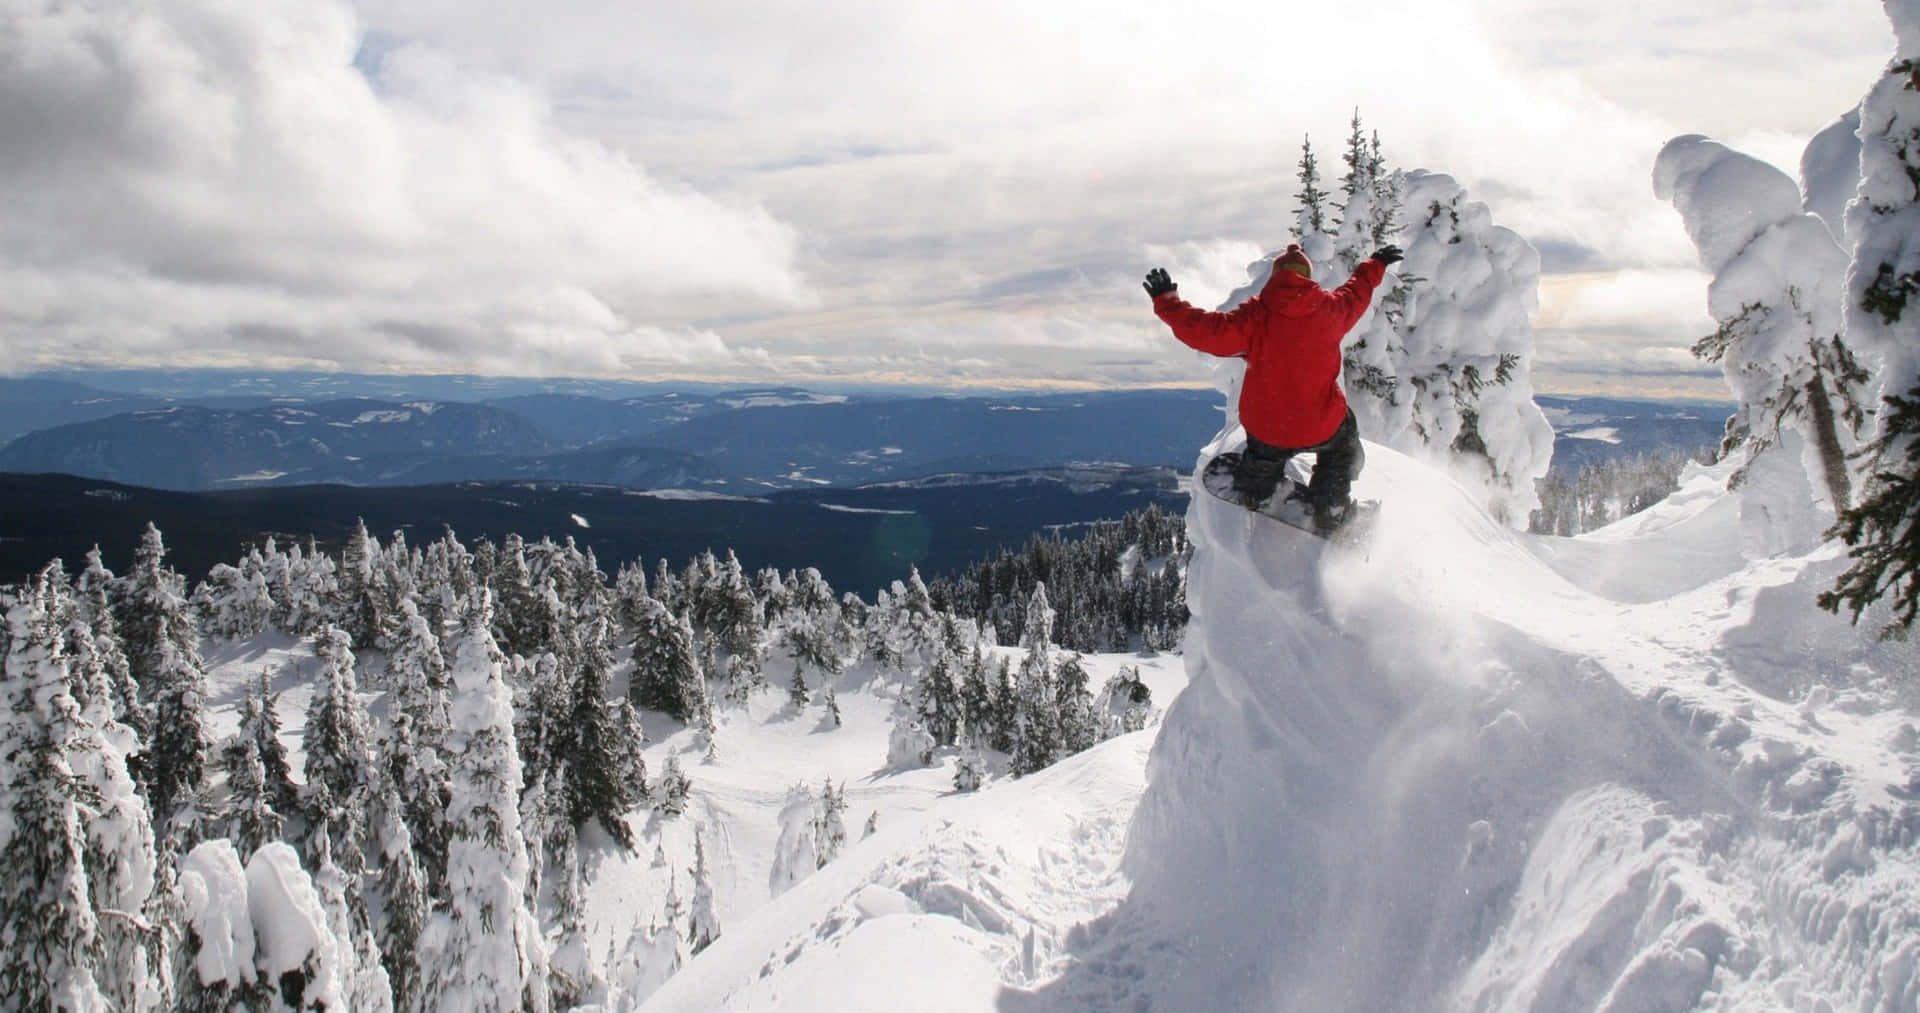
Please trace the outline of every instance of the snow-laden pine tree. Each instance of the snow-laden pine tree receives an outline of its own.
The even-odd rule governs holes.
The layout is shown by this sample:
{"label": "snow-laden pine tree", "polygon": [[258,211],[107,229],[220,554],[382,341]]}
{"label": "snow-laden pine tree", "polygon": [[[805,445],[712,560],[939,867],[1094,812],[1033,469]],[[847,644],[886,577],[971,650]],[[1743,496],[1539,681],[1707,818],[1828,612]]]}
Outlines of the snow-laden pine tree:
{"label": "snow-laden pine tree", "polygon": [[378,850],[377,868],[378,918],[372,926],[392,998],[393,1008],[401,1013],[414,1013],[424,1007],[420,942],[430,910],[425,876],[418,860],[404,816],[405,807],[390,779],[383,779],[375,810],[374,843]]}
{"label": "snow-laden pine tree", "polygon": [[778,817],[780,828],[769,878],[769,892],[776,897],[817,870],[823,863],[819,859],[819,822],[817,818],[819,803],[812,790],[802,783],[797,783],[788,789]]}
{"label": "snow-laden pine tree", "polygon": [[[1357,120],[1343,159],[1350,166],[1335,196],[1345,198],[1338,221],[1323,229],[1305,205],[1296,214],[1295,234],[1313,264],[1315,282],[1330,289],[1344,282],[1358,263],[1386,242],[1403,247],[1406,258],[1376,293],[1371,307],[1345,339],[1343,385],[1362,437],[1443,466],[1477,495],[1490,512],[1512,526],[1523,528],[1535,503],[1533,484],[1549,467],[1554,433],[1534,401],[1530,375],[1533,341],[1529,319],[1538,302],[1539,257],[1523,237],[1493,224],[1491,211],[1449,176],[1424,170],[1394,171],[1386,165],[1377,139],[1366,141]],[[1250,283],[1232,293],[1220,309],[1230,309],[1261,291],[1271,274],[1277,250],[1249,266]],[[1229,365],[1228,406],[1237,403],[1240,366]]]}
{"label": "snow-laden pine tree", "polygon": [[[354,659],[348,634],[341,628],[328,626],[315,637],[314,649],[321,667],[317,688],[308,709],[304,739],[305,763],[304,808],[309,821],[309,842],[330,837],[333,855],[347,873],[356,875],[363,869],[370,793],[379,780],[371,751],[368,713],[358,694]],[[309,858],[318,869],[318,849],[308,847]]]}
{"label": "snow-laden pine tree", "polygon": [[685,813],[690,798],[691,782],[680,763],[677,755],[670,755],[652,794],[657,808],[668,817],[676,817]]}
{"label": "snow-laden pine tree", "polygon": [[1037,771],[1051,764],[1060,755],[1060,720],[1052,632],[1055,613],[1049,604],[1045,584],[1038,584],[1028,605],[1021,645],[1025,648],[1015,689],[1015,714],[1011,770],[1016,776]]}
{"label": "snow-laden pine tree", "polygon": [[729,699],[743,699],[745,694],[763,682],[762,671],[764,660],[764,623],[758,600],[740,562],[730,549],[725,560],[715,564],[712,575],[702,587],[691,620],[716,650],[720,665],[711,675],[724,680]]}
{"label": "snow-laden pine tree", "polygon": [[[228,796],[221,828],[241,854],[250,855],[262,845],[281,839],[285,826],[285,817],[275,809],[270,798],[265,765],[261,761],[257,740],[246,732],[242,731],[221,743],[219,754],[227,776]],[[250,695],[243,705],[250,709],[256,704]]]}
{"label": "snow-laden pine tree", "polygon": [[1090,677],[1079,654],[1073,654],[1057,665],[1055,686],[1061,755],[1071,755],[1092,747],[1105,737],[1105,723],[1097,708],[1090,689]]}
{"label": "snow-laden pine tree", "polygon": [[1888,598],[1891,618],[1881,631],[1886,636],[1908,636],[1920,609],[1920,299],[1920,152],[1920,1],[1886,0],[1884,4],[1897,38],[1895,58],[1860,106],[1861,178],[1858,195],[1846,212],[1846,233],[1852,244],[1852,260],[1845,291],[1847,337],[1872,366],[1876,415],[1869,429],[1862,487],[1854,505],[1843,513],[1836,530],[1849,546],[1850,565],[1820,602],[1832,611],[1847,607],[1855,621],[1873,602]]}
{"label": "snow-laden pine tree", "polygon": [[377,561],[381,552],[379,544],[369,533],[362,518],[356,518],[356,529],[348,535],[342,548],[337,578],[337,595],[333,612],[333,622],[349,635],[351,646],[363,649],[374,646],[380,623],[378,612],[379,602]]}
{"label": "snow-laden pine tree", "polygon": [[[1749,469],[1765,466],[1761,455],[1783,453],[1805,472],[1812,488],[1787,492],[1794,502],[1744,502],[1743,517],[1761,552],[1808,549],[1852,497],[1849,459],[1865,416],[1864,375],[1843,335],[1841,289],[1847,259],[1824,220],[1804,211],[1800,187],[1782,171],[1696,134],[1670,140],[1655,162],[1655,194],[1674,203],[1712,279],[1707,307],[1720,326],[1694,346],[1695,355],[1720,365],[1738,404],[1723,452],[1742,455],[1745,465],[1734,481],[1741,485]],[[1818,505],[1817,515],[1805,507],[1808,500]]]}
{"label": "snow-laden pine tree", "polygon": [[241,722],[238,734],[252,739],[264,772],[266,796],[274,809],[284,817],[292,818],[300,812],[300,789],[291,776],[291,764],[285,745],[282,741],[278,707],[279,695],[273,693],[268,675],[263,671],[249,690],[242,707]]}
{"label": "snow-laden pine tree", "polygon": [[224,640],[238,640],[256,635],[268,628],[274,606],[264,574],[256,570],[251,573],[231,564],[220,563],[211,568],[206,579],[194,589],[191,604],[207,636]]}
{"label": "snow-laden pine tree", "polygon": [[642,606],[640,620],[634,629],[633,666],[628,697],[636,707],[663,712],[687,725],[704,726],[711,721],[711,705],[708,700],[705,681],[695,654],[692,630],[687,621],[670,613],[664,604],[650,600],[651,604]]}
{"label": "snow-laden pine tree", "polygon": [[166,550],[159,530],[149,523],[118,597],[118,614],[129,661],[143,699],[151,704],[152,723],[142,768],[147,774],[151,812],[164,841],[180,806],[203,788],[212,746],[207,726],[205,669],[198,648],[198,636],[183,591],[184,579],[163,564]]}
{"label": "snow-laden pine tree", "polygon": [[143,705],[126,651],[113,601],[117,581],[102,561],[99,546],[93,546],[87,554],[87,566],[76,579],[74,600],[76,625],[85,628],[90,634],[101,665],[109,683],[112,700],[112,716],[135,733],[143,745],[150,726],[148,709]]}
{"label": "snow-laden pine tree", "polygon": [[937,744],[933,736],[928,731],[920,714],[902,700],[894,709],[889,735],[886,764],[889,769],[904,770],[931,765]]}
{"label": "snow-laden pine tree", "polygon": [[586,886],[580,858],[577,836],[570,827],[562,827],[554,842],[551,860],[555,870],[553,893],[557,934],[552,946],[549,968],[553,1007],[557,1009],[571,1009],[579,1006],[604,1002],[607,997],[607,982],[591,945],[586,918]]}
{"label": "snow-laden pine tree", "polygon": [[316,838],[312,880],[329,930],[340,946],[338,967],[340,987],[354,1013],[392,1013],[391,989],[360,902],[359,877],[349,874],[334,859],[329,836],[323,830]]}
{"label": "snow-laden pine tree", "polygon": [[713,887],[707,861],[703,835],[695,833],[695,867],[692,873],[693,895],[689,913],[689,929],[686,936],[691,954],[696,956],[713,943],[722,933],[716,907]]}
{"label": "snow-laden pine tree", "polygon": [[953,745],[958,741],[966,723],[961,681],[963,674],[953,654],[943,645],[935,654],[933,662],[924,672],[915,687],[916,708],[922,723],[937,745]]}
{"label": "snow-laden pine tree", "polygon": [[[202,843],[179,859],[179,876],[185,934],[180,954],[183,965],[179,974],[176,1010],[198,1013],[223,1013],[235,1009],[253,1010],[270,1009],[278,997],[273,982],[262,977],[257,959],[259,946],[250,909],[247,873],[230,841],[223,838]],[[338,1003],[330,1008],[344,1010]]]}
{"label": "snow-laden pine tree", "polygon": [[437,895],[444,884],[447,848],[446,810],[449,801],[448,742],[451,728],[449,675],[439,641],[425,615],[411,602],[402,602],[396,639],[387,659],[387,683],[391,688],[388,733],[383,749],[385,772],[400,796],[406,825],[420,856],[430,890]]}
{"label": "snow-laden pine tree", "polygon": [[846,844],[847,834],[844,818],[847,806],[843,785],[837,788],[830,779],[824,781],[818,801],[815,817],[815,834],[816,862],[818,867],[823,867],[839,856]]}
{"label": "snow-laden pine tree", "polygon": [[[1490,210],[1448,175],[1416,170],[1394,175],[1392,199],[1400,222],[1383,237],[1403,247],[1406,259],[1377,294],[1369,314],[1352,329],[1345,344],[1345,384],[1363,436],[1446,467],[1502,521],[1523,528],[1537,503],[1533,483],[1549,469],[1553,439],[1551,427],[1534,401],[1529,369],[1534,345],[1529,320],[1538,303],[1539,256],[1517,233],[1493,224]],[[1343,229],[1341,262],[1363,258],[1379,245],[1371,226],[1359,231]],[[1319,278],[1331,286],[1346,276]],[[1380,208],[1383,199],[1375,197],[1368,208]]]}
{"label": "snow-laden pine tree", "polygon": [[431,917],[423,941],[428,1009],[449,1011],[547,1010],[547,956],[539,927],[525,900],[529,871],[517,802],[523,784],[513,725],[512,699],[503,678],[505,660],[491,633],[494,622],[490,593],[482,591],[471,601],[450,649],[450,672],[454,687],[449,809],[448,906]]}
{"label": "snow-laden pine tree", "polygon": [[50,566],[6,612],[0,679],[0,741],[6,744],[0,772],[0,898],[0,993],[17,1009],[91,1011],[108,1009],[97,975],[102,956],[101,939],[85,866],[88,841],[82,817],[98,803],[91,786],[73,767],[69,755],[82,748],[84,718],[68,689],[68,662],[62,651],[60,614],[67,610],[64,575]]}
{"label": "snow-laden pine tree", "polygon": [[[87,840],[85,864],[101,942],[101,958],[96,978],[110,1007],[128,1012],[156,1009],[164,994],[147,958],[153,938],[139,916],[154,898],[156,857],[150,813],[130,771],[128,759],[142,748],[137,732],[116,717],[129,699],[130,678],[103,595],[89,605],[84,574],[65,633],[73,682],[88,684],[81,710],[81,733],[69,757],[74,774],[90,787],[94,799],[82,815]],[[106,624],[102,632],[91,628],[94,621]]]}
{"label": "snow-laden pine tree", "polygon": [[[253,934],[256,979],[271,992],[270,1004],[245,1007],[289,1013],[357,1013],[344,976],[354,958],[351,941],[340,938],[329,924],[327,909],[311,875],[301,866],[297,853],[286,843],[271,843],[256,851],[246,862],[244,910]],[[217,849],[227,842],[215,840],[202,847]],[[183,891],[191,898],[194,892],[183,883]]]}
{"label": "snow-laden pine tree", "polygon": [[781,641],[793,660],[796,674],[811,670],[828,676],[837,675],[845,669],[844,646],[847,634],[842,628],[845,621],[843,611],[832,590],[816,568],[809,567],[798,572],[786,589],[785,607],[782,613]]}
{"label": "snow-laden pine tree", "polygon": [[595,821],[616,841],[631,850],[634,840],[625,815],[641,802],[646,787],[643,778],[634,778],[624,739],[631,732],[624,726],[619,702],[608,697],[613,666],[609,624],[605,616],[593,620],[582,632],[579,652],[566,703],[564,731],[555,737],[553,761],[562,774],[563,809],[568,825],[575,831]]}

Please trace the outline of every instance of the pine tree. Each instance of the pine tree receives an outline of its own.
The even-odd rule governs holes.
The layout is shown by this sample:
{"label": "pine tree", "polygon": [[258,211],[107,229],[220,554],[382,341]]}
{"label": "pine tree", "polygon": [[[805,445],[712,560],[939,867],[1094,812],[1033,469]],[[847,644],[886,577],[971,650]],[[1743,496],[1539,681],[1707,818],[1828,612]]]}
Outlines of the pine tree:
{"label": "pine tree", "polygon": [[777,896],[816,870],[823,864],[818,857],[818,801],[806,784],[796,783],[788,789],[778,818],[780,827],[769,882],[770,893]]}
{"label": "pine tree", "polygon": [[374,646],[379,626],[376,558],[381,554],[379,544],[369,533],[362,518],[356,518],[356,528],[347,538],[342,550],[338,573],[337,596],[334,612],[336,624],[349,634],[351,646],[363,649]]}
{"label": "pine tree", "polygon": [[100,805],[91,785],[73,770],[68,758],[83,732],[80,710],[67,689],[69,675],[56,616],[67,606],[56,599],[66,592],[44,571],[23,601],[8,607],[5,617],[4,661],[0,664],[0,704],[5,708],[0,740],[6,742],[4,797],[0,795],[0,821],[9,831],[0,847],[0,940],[0,993],[19,1009],[91,1010],[104,1008],[105,999],[95,976],[101,959],[101,940],[84,863],[87,844],[82,813]]}
{"label": "pine tree", "polygon": [[568,827],[556,837],[553,862],[559,874],[554,890],[555,920],[559,930],[550,961],[552,1001],[555,1009],[570,1009],[604,1000],[607,990],[607,983],[596,962],[589,939],[585,916],[584,885],[576,837]]}
{"label": "pine tree", "polygon": [[421,951],[429,955],[423,980],[429,1009],[493,1011],[547,1010],[547,968],[543,940],[525,897],[530,868],[516,804],[523,780],[513,730],[511,698],[503,679],[505,660],[491,633],[494,622],[490,595],[480,591],[466,609],[461,630],[451,646],[451,674],[456,694],[453,734],[450,741],[452,797],[446,817],[450,832],[448,874],[449,906],[430,918]]}
{"label": "pine tree", "polygon": [[65,637],[75,683],[88,683],[81,711],[82,731],[68,757],[74,773],[92,792],[93,803],[82,813],[86,838],[85,866],[102,948],[96,978],[111,1008],[130,1011],[153,1010],[163,1000],[162,984],[150,970],[148,946],[152,935],[137,917],[153,899],[157,859],[150,814],[131,773],[128,758],[142,748],[137,732],[115,716],[134,699],[127,664],[120,651],[104,593],[110,576],[99,566],[97,551],[90,556],[91,585],[85,572],[76,590]]}
{"label": "pine tree", "polygon": [[1900,640],[1910,635],[1920,606],[1920,304],[1920,249],[1913,241],[1920,218],[1920,102],[1920,13],[1909,4],[1887,4],[1899,44],[1895,57],[1859,107],[1862,176],[1857,198],[1847,207],[1846,232],[1853,242],[1845,296],[1846,338],[1873,367],[1876,416],[1868,432],[1864,478],[1856,503],[1842,513],[1835,531],[1848,545],[1851,564],[1819,602],[1832,612],[1846,606],[1855,622],[1873,603],[1887,599],[1891,617],[1879,634]]}
{"label": "pine tree", "polygon": [[1293,196],[1302,203],[1296,212],[1296,233],[1302,237],[1327,231],[1326,205],[1329,194],[1320,187],[1321,179],[1309,136],[1303,140],[1301,157],[1298,166],[1301,189]]}
{"label": "pine tree", "polygon": [[383,779],[376,809],[375,841],[378,849],[377,880],[380,899],[379,920],[373,927],[395,1010],[411,1013],[423,1007],[420,942],[429,914],[429,897],[424,873],[418,861],[404,816],[405,808],[391,781]]}
{"label": "pine tree", "polygon": [[627,730],[622,729],[614,703],[607,695],[612,668],[607,620],[596,619],[585,632],[578,667],[571,685],[564,731],[555,744],[555,761],[564,771],[564,809],[569,826],[576,829],[590,822],[598,822],[614,840],[631,851],[635,844],[625,815],[640,802],[645,782],[632,778],[620,745]]}
{"label": "pine tree", "polygon": [[[90,632],[101,665],[109,684],[113,718],[133,731],[141,742],[145,742],[150,726],[150,715],[141,700],[113,604],[115,578],[102,562],[100,551],[96,544],[87,555],[87,567],[77,578],[75,590],[75,622]],[[136,761],[131,769],[138,779],[138,766]]]}
{"label": "pine tree", "polygon": [[829,779],[824,782],[819,800],[815,820],[816,861],[818,867],[823,867],[839,855],[846,844],[847,834],[844,822],[844,816],[847,806],[843,786],[837,789]]}
{"label": "pine tree", "polygon": [[691,628],[684,619],[677,619],[657,600],[646,608],[642,620],[634,631],[633,669],[628,698],[638,707],[662,712],[688,725],[704,726],[711,721],[711,706],[706,695],[706,686],[696,659]]}
{"label": "pine tree", "polygon": [[1051,637],[1054,614],[1047,597],[1045,584],[1037,586],[1027,608],[1027,620],[1021,643],[1026,649],[1014,693],[1016,697],[1012,769],[1015,776],[1043,769],[1058,757],[1061,746],[1059,731],[1060,719]]}
{"label": "pine tree", "polygon": [[182,577],[164,566],[165,548],[159,531],[149,523],[121,591],[119,613],[131,667],[143,698],[152,702],[152,725],[143,770],[148,771],[151,808],[157,827],[170,827],[179,807],[203,787],[212,746],[205,716],[206,676],[198,648],[198,636],[184,598]]}
{"label": "pine tree", "polygon": [[670,818],[685,813],[692,784],[680,764],[677,756],[670,756],[654,793],[658,808]]}
{"label": "pine tree", "polygon": [[[243,723],[243,731],[225,741],[219,752],[227,775],[229,798],[224,813],[224,833],[241,853],[250,855],[262,845],[281,839],[286,820],[273,806],[269,796],[266,769],[260,758],[257,740],[245,732]],[[251,695],[244,704],[250,710],[255,704]]]}
{"label": "pine tree", "polygon": [[781,640],[793,659],[797,673],[809,668],[827,675],[836,675],[844,670],[844,612],[817,569],[809,567],[799,572],[787,592]]}
{"label": "pine tree", "polygon": [[[354,658],[347,633],[338,627],[327,627],[315,638],[315,651],[322,665],[321,683],[309,706],[304,738],[306,787],[303,805],[310,822],[310,841],[330,837],[335,856],[347,873],[357,874],[363,869],[369,792],[378,781],[370,749],[368,715],[357,691]],[[310,846],[309,852],[318,868],[317,854]]]}
{"label": "pine tree", "polygon": [[691,954],[696,956],[713,943],[722,934],[715,904],[714,893],[705,853],[703,836],[695,833],[695,867],[692,874],[694,892],[690,912],[689,930],[686,936]]}

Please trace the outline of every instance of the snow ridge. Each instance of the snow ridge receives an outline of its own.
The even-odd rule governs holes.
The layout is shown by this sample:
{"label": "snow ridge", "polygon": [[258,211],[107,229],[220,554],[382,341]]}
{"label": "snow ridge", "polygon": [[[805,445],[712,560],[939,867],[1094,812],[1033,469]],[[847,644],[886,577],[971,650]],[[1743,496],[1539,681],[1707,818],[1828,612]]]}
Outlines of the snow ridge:
{"label": "snow ridge", "polygon": [[[1731,543],[1697,557],[1690,583],[1659,573],[1635,588],[1627,559],[1645,549],[1632,538],[1586,546],[1588,565],[1563,576],[1540,557],[1551,543],[1507,531],[1445,477],[1385,447],[1373,447],[1357,493],[1387,502],[1365,549],[1338,548],[1199,496],[1187,518],[1196,549],[1189,585],[1188,688],[1171,709],[1156,746],[1123,866],[1136,882],[1110,946],[1138,946],[1143,935],[1177,947],[1149,986],[1154,1008],[1437,1009],[1911,1008],[1920,990],[1920,876],[1912,853],[1916,836],[1914,728],[1887,695],[1916,672],[1912,657],[1870,644],[1810,604],[1834,564],[1829,554],[1748,562]],[[1056,985],[1062,995],[1093,995],[1092,977]]]}

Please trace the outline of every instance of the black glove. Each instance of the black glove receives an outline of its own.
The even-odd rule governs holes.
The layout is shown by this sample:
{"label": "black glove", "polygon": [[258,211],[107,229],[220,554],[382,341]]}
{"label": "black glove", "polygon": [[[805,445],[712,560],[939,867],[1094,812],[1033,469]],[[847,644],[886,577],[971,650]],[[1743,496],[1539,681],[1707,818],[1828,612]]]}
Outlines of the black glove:
{"label": "black glove", "polygon": [[1383,266],[1389,266],[1403,260],[1403,254],[1400,248],[1394,245],[1386,245],[1373,253],[1371,259],[1381,262]]}
{"label": "black glove", "polygon": [[1155,268],[1148,272],[1143,286],[1150,297],[1156,298],[1162,294],[1173,292],[1177,290],[1177,286],[1171,279],[1167,271],[1162,268]]}

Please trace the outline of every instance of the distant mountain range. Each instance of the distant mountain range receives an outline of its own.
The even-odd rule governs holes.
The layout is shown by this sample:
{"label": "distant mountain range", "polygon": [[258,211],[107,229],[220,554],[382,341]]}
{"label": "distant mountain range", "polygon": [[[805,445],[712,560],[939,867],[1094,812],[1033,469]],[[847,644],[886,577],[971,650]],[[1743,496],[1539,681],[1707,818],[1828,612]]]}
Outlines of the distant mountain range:
{"label": "distant mountain range", "polygon": [[[951,472],[1011,471],[1092,462],[1147,466],[1187,465],[1199,440],[1219,424],[1218,394],[1209,391],[1169,390],[976,397],[862,397],[770,388],[707,393],[662,392],[615,401],[576,394],[515,395],[484,403],[356,399],[216,407],[180,404],[146,408],[37,429],[0,448],[0,472],[65,474],[178,491],[324,483],[385,486],[518,479],[605,483],[637,488],[692,487],[740,493],[857,484]],[[21,394],[71,417],[85,404],[112,404],[81,391],[35,388]]]}
{"label": "distant mountain range", "polygon": [[1661,450],[1676,450],[1684,453],[1717,450],[1724,433],[1725,422],[1735,407],[1729,403],[1698,401],[1651,402],[1612,398],[1540,395],[1535,398],[1555,429],[1554,467],[1569,474],[1594,461]]}
{"label": "distant mountain range", "polygon": [[163,491],[64,475],[0,475],[0,584],[19,581],[57,557],[76,568],[96,543],[110,567],[123,573],[146,524],[151,520],[164,534],[172,567],[198,582],[214,563],[236,561],[247,546],[276,535],[283,544],[312,537],[335,551],[358,517],[384,541],[400,530],[417,546],[450,528],[469,544],[483,535],[497,542],[511,531],[529,539],[570,537],[593,550],[608,573],[626,561],[667,559],[677,567],[702,549],[734,549],[749,567],[818,567],[835,587],[868,596],[917,565],[928,575],[955,572],[1050,527],[1081,525],[1156,503],[1170,511],[1184,510],[1186,498],[1176,469],[1096,466],[998,475],[948,476],[850,489],[798,489],[752,498],[686,490],[645,492],[608,486],[538,482],[500,482],[381,488],[328,485],[207,492]]}
{"label": "distant mountain range", "polygon": [[[789,388],[714,389],[518,382],[451,378],[214,377],[119,394],[63,379],[0,380],[0,425],[27,427],[0,452],[0,581],[16,580],[58,555],[75,564],[96,541],[120,567],[149,519],[165,532],[177,567],[194,578],[269,534],[333,542],[363,516],[374,532],[432,539],[447,525],[463,536],[573,537],[594,548],[608,567],[633,558],[682,560],[703,548],[734,548],[751,566],[819,566],[835,584],[866,593],[918,565],[929,573],[951,572],[1049,526],[1087,523],[1151,503],[1184,509],[1178,479],[1219,424],[1221,395],[1209,389],[934,397],[917,392],[820,392]],[[1717,446],[1728,404],[1543,396],[1538,399],[1556,429],[1556,468],[1663,448],[1690,452]],[[494,396],[473,402],[414,397],[413,392],[452,390]],[[334,397],[383,385],[398,398]],[[327,396],[299,400],[297,389]]]}

